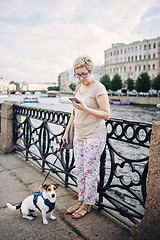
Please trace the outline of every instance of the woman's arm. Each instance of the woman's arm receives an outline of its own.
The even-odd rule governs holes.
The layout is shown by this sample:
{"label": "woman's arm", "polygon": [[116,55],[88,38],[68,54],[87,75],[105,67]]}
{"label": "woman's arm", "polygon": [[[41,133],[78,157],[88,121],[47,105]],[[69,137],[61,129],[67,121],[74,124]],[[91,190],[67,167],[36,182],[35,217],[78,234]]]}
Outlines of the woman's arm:
{"label": "woman's arm", "polygon": [[68,124],[65,130],[65,132],[62,138],[63,143],[64,141],[65,139],[67,144],[68,142],[68,136],[70,128],[74,119],[74,114],[72,113],[69,120]]}
{"label": "woman's arm", "polygon": [[109,102],[108,95],[102,94],[98,96],[96,100],[97,100],[97,103],[99,107],[99,109],[94,109],[87,107],[84,103],[80,101],[80,103],[78,104],[74,102],[73,101],[73,106],[78,109],[86,112],[102,119],[108,120],[110,117],[110,107]]}

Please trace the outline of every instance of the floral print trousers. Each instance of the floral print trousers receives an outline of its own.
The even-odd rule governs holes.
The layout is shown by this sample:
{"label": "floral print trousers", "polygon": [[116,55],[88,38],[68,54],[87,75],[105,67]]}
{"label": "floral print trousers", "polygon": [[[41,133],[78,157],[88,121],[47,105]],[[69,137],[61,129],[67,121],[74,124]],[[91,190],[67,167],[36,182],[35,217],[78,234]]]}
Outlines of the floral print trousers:
{"label": "floral print trousers", "polygon": [[79,192],[78,197],[79,201],[83,201],[86,204],[92,205],[95,204],[97,193],[98,178],[100,163],[100,158],[105,146],[106,142],[106,137],[102,138],[80,138],[76,136],[74,136],[74,151],[75,165],[77,170],[77,174],[78,194]]}

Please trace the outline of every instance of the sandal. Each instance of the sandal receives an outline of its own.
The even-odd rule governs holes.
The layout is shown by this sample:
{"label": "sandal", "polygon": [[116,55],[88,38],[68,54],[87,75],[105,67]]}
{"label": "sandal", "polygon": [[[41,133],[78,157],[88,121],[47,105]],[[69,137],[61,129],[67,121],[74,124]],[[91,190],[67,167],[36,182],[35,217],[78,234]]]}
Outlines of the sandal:
{"label": "sandal", "polygon": [[66,214],[71,214],[78,210],[81,206],[83,202],[82,201],[78,201],[77,204],[67,209]]}
{"label": "sandal", "polygon": [[83,204],[78,210],[73,213],[75,214],[72,214],[72,218],[77,219],[78,219],[84,216],[91,211],[91,205],[89,205]]}

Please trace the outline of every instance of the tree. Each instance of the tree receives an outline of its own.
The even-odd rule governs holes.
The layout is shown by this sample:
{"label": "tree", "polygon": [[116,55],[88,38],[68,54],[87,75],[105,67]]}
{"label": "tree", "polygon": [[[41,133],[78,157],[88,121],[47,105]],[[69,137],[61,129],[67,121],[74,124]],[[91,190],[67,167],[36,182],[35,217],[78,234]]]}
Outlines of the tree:
{"label": "tree", "polygon": [[75,91],[77,85],[75,83],[71,83],[69,86],[72,91]]}
{"label": "tree", "polygon": [[127,88],[130,92],[131,91],[134,89],[134,80],[129,77],[126,82],[127,82]]}
{"label": "tree", "polygon": [[160,74],[158,74],[157,77],[154,78],[152,84],[152,88],[158,91],[159,89],[160,91]]}
{"label": "tree", "polygon": [[10,84],[15,84],[16,86],[16,90],[20,89],[20,84],[17,82],[11,81]]}
{"label": "tree", "polygon": [[105,86],[106,90],[110,89],[111,81],[110,82],[110,78],[106,73],[105,76],[104,74],[100,80],[101,83]]}
{"label": "tree", "polygon": [[122,88],[122,82],[121,77],[117,74],[115,75],[114,76],[111,82],[111,90],[114,91],[115,91]]}
{"label": "tree", "polygon": [[148,92],[148,91],[150,88],[151,84],[150,77],[147,72],[143,72],[145,73],[141,73],[137,79],[136,82],[135,87],[138,93],[139,92]]}

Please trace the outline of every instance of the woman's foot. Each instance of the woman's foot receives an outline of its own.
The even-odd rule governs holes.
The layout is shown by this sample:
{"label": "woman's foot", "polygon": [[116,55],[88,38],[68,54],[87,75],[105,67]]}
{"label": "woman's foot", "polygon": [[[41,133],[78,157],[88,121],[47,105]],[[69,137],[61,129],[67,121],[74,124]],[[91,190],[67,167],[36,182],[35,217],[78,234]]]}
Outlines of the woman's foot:
{"label": "woman's foot", "polygon": [[71,214],[78,210],[82,205],[84,203],[82,201],[78,201],[77,204],[67,209],[66,213],[69,214]]}
{"label": "woman's foot", "polygon": [[85,204],[83,203],[81,207],[76,211],[72,214],[72,216],[74,219],[78,219],[84,216],[91,211],[91,205]]}

